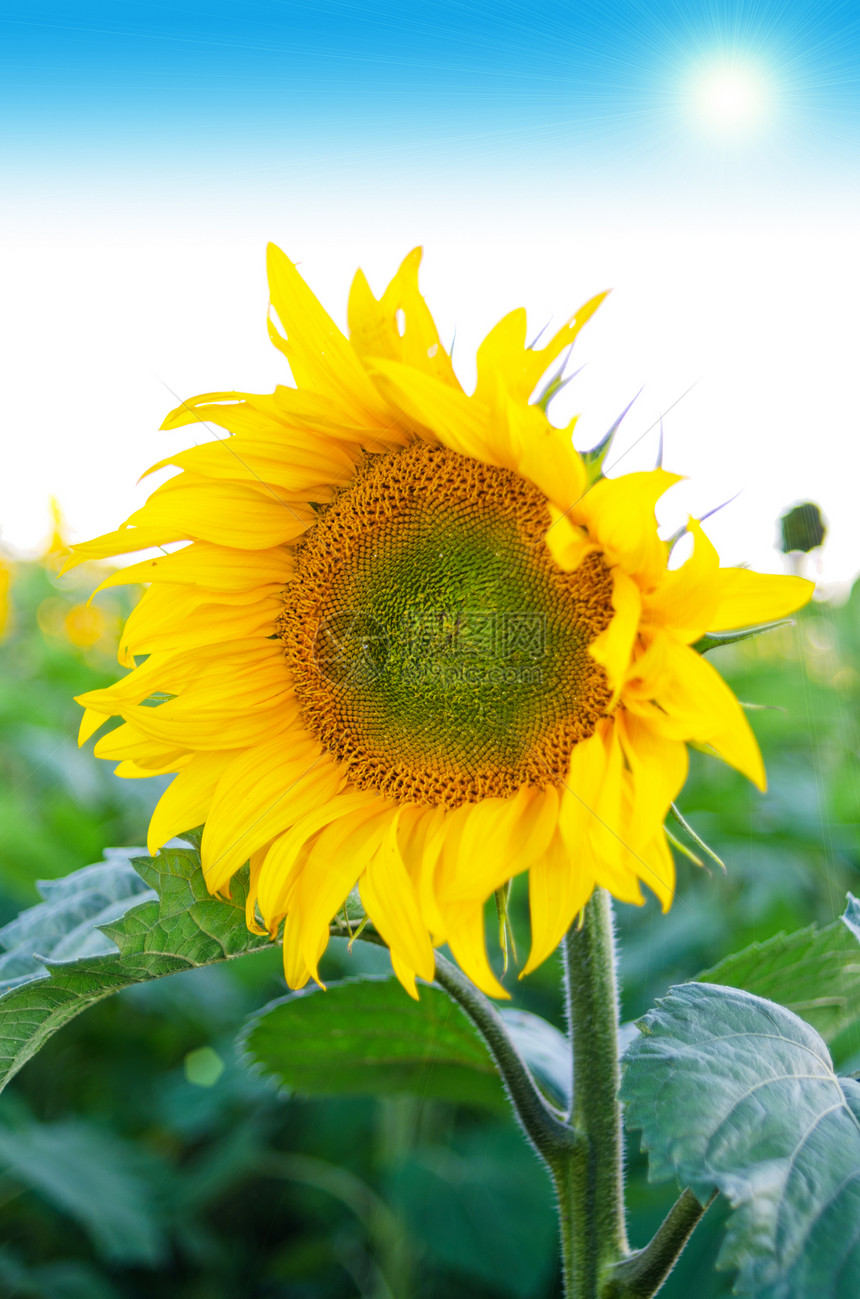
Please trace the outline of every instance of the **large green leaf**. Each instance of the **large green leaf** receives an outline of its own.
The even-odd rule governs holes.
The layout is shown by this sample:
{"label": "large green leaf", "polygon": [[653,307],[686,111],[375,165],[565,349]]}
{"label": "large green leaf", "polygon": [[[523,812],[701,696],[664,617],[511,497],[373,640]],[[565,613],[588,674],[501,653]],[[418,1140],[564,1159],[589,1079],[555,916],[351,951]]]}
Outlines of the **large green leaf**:
{"label": "large green leaf", "polygon": [[733,1207],[719,1265],[737,1270],[736,1294],[767,1299],[856,1299],[860,1282],[860,1085],[836,1076],[824,1042],[811,1027],[785,1008],[740,990],[693,982],[673,989],[640,1023],[641,1037],[628,1049],[622,1091],[629,1126],[642,1129],[652,1180],[678,1179],[704,1200],[715,1186]]}
{"label": "large green leaf", "polygon": [[464,1125],[447,1134],[443,1144],[429,1145],[420,1142],[401,1154],[384,1179],[388,1202],[395,1206],[413,1239],[422,1242],[422,1278],[434,1263],[448,1272],[448,1288],[435,1289],[434,1294],[491,1296],[495,1299],[543,1299],[556,1291],[552,1280],[556,1269],[556,1216],[550,1180],[514,1127],[485,1122]]}
{"label": "large green leaf", "polygon": [[[197,848],[166,848],[155,858],[133,855],[137,850],[109,850],[107,861],[41,886],[45,900],[0,930],[0,934],[0,1088],[58,1029],[90,1005],[130,985],[235,957],[266,946],[269,938],[248,933],[245,916],[246,872],[234,879],[230,902],[212,898],[205,887]],[[418,1003],[411,1001],[398,984],[389,979],[346,982],[317,997],[313,989],[275,1003],[253,1022],[247,1037],[248,1049],[264,1070],[294,1090],[315,1093],[409,1091],[504,1108],[503,1090],[487,1048],[467,1018],[437,986],[425,986]],[[563,1036],[542,1018],[522,1011],[504,1010],[509,1031],[547,1096],[563,1108],[568,1102],[568,1053]]]}
{"label": "large green leaf", "polygon": [[846,912],[839,920],[821,929],[812,926],[789,935],[782,933],[727,957],[716,966],[698,975],[697,981],[739,988],[779,1003],[805,1019],[829,1042],[860,1016],[860,901],[849,893]]}
{"label": "large green leaf", "polygon": [[30,1123],[16,1128],[0,1128],[0,1168],[6,1177],[29,1188],[60,1211],[76,1219],[92,1239],[99,1253],[108,1260],[126,1265],[157,1265],[166,1253],[166,1236],[153,1200],[153,1177],[146,1178],[137,1149],[114,1134],[83,1121],[68,1120],[54,1123]]}
{"label": "large green leaf", "polygon": [[419,1002],[407,996],[397,980],[378,978],[349,979],[329,985],[325,991],[313,986],[272,1003],[251,1020],[242,1038],[247,1060],[291,1091],[309,1095],[407,1092],[504,1108],[503,1090],[488,1051],[467,1018],[440,988],[422,985]]}
{"label": "large green leaf", "polygon": [[249,933],[244,919],[245,875],[234,879],[231,902],[211,898],[205,886],[196,849],[168,848],[152,858],[112,849],[107,861],[41,886],[45,901],[23,913],[0,931],[0,946],[6,950],[0,960],[0,1088],[5,1084],[57,1029],[92,1004],[132,984],[238,956],[266,945],[268,938]]}
{"label": "large green leaf", "polygon": [[[325,991],[312,987],[274,1002],[252,1019],[243,1036],[243,1047],[250,1063],[291,1091],[311,1095],[404,1092],[504,1110],[503,1089],[488,1049],[465,1014],[436,985],[422,985],[418,1002],[406,996],[398,983],[390,978],[362,978],[333,983]],[[563,1035],[540,1017],[521,1011],[503,1011],[507,1028],[541,1086],[557,1103],[566,1103],[565,1086],[569,1055]]]}

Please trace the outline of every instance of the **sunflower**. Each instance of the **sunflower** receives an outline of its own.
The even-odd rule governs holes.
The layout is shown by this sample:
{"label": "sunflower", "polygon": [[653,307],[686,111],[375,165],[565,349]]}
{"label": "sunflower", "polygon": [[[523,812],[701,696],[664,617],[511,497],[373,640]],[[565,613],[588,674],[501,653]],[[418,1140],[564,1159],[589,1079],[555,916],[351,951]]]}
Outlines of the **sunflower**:
{"label": "sunflower", "polygon": [[670,545],[658,535],[654,504],[679,479],[661,468],[609,479],[572,446],[572,428],[551,425],[535,389],[603,300],[593,297],[543,348],[527,347],[525,312],[506,315],[478,348],[476,391],[464,393],[418,287],[419,249],[409,254],[379,301],[359,271],[349,297],[349,336],[338,329],[281,250],[269,249],[270,331],[296,382],[267,396],[220,391],[191,399],[166,418],[166,430],[201,421],[228,432],[158,463],[179,468],[119,530],[76,547],[71,563],[188,542],[114,573],[102,585],[149,583],[122,634],[118,660],[130,670],[115,686],[83,694],[82,743],[111,716],[122,720],[95,745],[124,778],[176,772],[151,817],[149,850],[203,822],[202,867],[211,893],[228,894],[232,875],[250,861],[247,925],[283,936],[284,968],[290,987],[316,979],[332,921],[357,883],[364,908],[390,949],[394,971],[409,992],[434,975],[434,947],[446,942],[473,982],[492,995],[508,995],[489,966],[483,904],[515,875],[528,871],[531,923],[530,971],[550,955],[597,885],[629,904],[643,902],[642,883],[669,909],[675,874],[663,822],[687,775],[687,744],[703,746],[765,788],[762,758],[742,707],[714,668],[693,646],[707,631],[737,629],[780,617],[807,602],[811,583],[723,567],[698,521],[689,521],[693,552],[682,566],[669,570]]}

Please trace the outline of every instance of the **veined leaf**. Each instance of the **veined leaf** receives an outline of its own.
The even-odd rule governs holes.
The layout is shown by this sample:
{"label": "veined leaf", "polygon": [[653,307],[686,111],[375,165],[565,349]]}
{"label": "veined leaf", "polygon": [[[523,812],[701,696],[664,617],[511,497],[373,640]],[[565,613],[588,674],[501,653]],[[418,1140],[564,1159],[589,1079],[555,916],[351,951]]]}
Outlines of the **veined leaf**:
{"label": "veined leaf", "polygon": [[[376,977],[344,980],[321,990],[314,986],[271,1003],[250,1021],[241,1040],[247,1060],[291,1091],[306,1095],[408,1093],[499,1109],[506,1108],[502,1086],[487,1047],[465,1014],[436,985],[422,985],[418,1002],[406,997],[396,980]],[[566,1104],[565,1084],[569,1058],[563,1035],[541,1018],[525,1011],[503,1011],[508,1030],[540,1085],[555,1103]]]}
{"label": "veined leaf", "polygon": [[108,861],[40,886],[46,901],[24,912],[0,931],[0,947],[7,949],[0,959],[0,1089],[58,1028],[94,1003],[130,985],[231,958],[267,945],[269,939],[248,932],[244,912],[246,874],[235,877],[231,902],[212,898],[205,886],[196,849],[167,848],[156,857],[131,856],[136,850],[108,850]]}
{"label": "veined leaf", "polygon": [[0,957],[0,992],[46,974],[44,966],[34,954],[57,961],[101,955],[117,950],[115,945],[98,927],[119,918],[132,906],[157,897],[130,863],[143,849],[107,849],[104,862],[86,867],[66,877],[39,882],[38,887],[44,901],[26,910],[0,930],[0,947],[5,949]]}
{"label": "veined leaf", "polygon": [[[206,889],[196,848],[165,848],[155,858],[134,855],[137,850],[108,850],[107,861],[41,886],[45,898],[0,931],[0,1041],[0,1089],[58,1028],[92,1004],[128,986],[242,955],[268,946],[269,938],[246,930],[247,871],[233,878],[231,901],[213,898]],[[503,1090],[487,1048],[467,1018],[436,985],[425,986],[419,1003],[412,1002],[392,980],[365,980],[337,985],[317,998],[311,990],[277,1002],[253,1022],[247,1041],[265,1071],[277,1075],[285,1086],[314,1093],[341,1092],[417,1091],[504,1108]],[[563,1108],[569,1103],[565,1038],[551,1024],[528,1012],[503,1010],[511,1035],[548,1098]],[[352,1064],[343,1051],[348,1033],[355,1055]],[[275,1039],[266,1047],[273,1022]]]}
{"label": "veined leaf", "polygon": [[251,1020],[241,1040],[247,1060],[291,1091],[308,1095],[410,1093],[468,1102],[503,1109],[505,1104],[502,1086],[486,1047],[465,1015],[439,987],[422,985],[418,1002],[406,997],[396,979],[374,977],[343,980],[322,990],[313,985],[270,1004]]}
{"label": "veined leaf", "polygon": [[811,1027],[787,1009],[743,991],[694,982],[673,989],[639,1024],[641,1037],[628,1049],[622,1091],[629,1126],[641,1129],[653,1180],[676,1178],[704,1201],[715,1186],[733,1207],[718,1265],[737,1270],[735,1294],[767,1299],[855,1299],[860,1271],[860,1086],[853,1080],[836,1077],[825,1043]]}
{"label": "veined leaf", "polygon": [[697,981],[739,988],[779,1003],[803,1018],[828,1042],[860,1016],[860,901],[849,893],[846,911],[840,919],[822,929],[812,926],[792,934],[780,934],[727,957],[713,968],[698,975]]}

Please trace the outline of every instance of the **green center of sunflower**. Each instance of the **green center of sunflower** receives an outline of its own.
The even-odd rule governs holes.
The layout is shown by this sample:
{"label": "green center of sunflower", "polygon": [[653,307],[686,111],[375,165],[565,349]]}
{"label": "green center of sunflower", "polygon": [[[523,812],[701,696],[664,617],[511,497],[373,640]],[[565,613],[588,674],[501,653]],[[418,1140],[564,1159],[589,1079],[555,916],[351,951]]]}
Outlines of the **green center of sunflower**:
{"label": "green center of sunflower", "polygon": [[611,698],[604,672],[588,654],[588,645],[612,618],[610,575],[600,555],[591,555],[574,574],[563,573],[553,562],[543,539],[550,520],[543,494],[516,474],[440,448],[420,447],[368,459],[354,482],[324,510],[297,554],[297,568],[278,626],[294,676],[305,724],[345,766],[351,783],[395,798],[450,807],[492,796],[508,797],[524,784],[545,785],[564,780],[574,744],[590,735]]}

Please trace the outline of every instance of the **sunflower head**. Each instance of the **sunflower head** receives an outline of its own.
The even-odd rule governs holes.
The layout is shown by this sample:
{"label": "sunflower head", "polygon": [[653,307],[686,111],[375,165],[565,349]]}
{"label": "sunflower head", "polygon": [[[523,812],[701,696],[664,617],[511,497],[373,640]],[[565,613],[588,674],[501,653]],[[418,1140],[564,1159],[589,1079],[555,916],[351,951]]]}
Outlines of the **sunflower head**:
{"label": "sunflower head", "polygon": [[290,601],[277,622],[306,726],[338,760],[352,785],[423,806],[453,808],[490,797],[509,798],[525,785],[537,788],[564,780],[574,744],[592,734],[611,699],[605,673],[588,653],[588,646],[611,622],[611,575],[599,555],[591,556],[572,574],[558,568],[543,541],[550,519],[539,490],[511,470],[484,464],[445,448],[421,443],[392,455],[372,456],[326,510],[298,548]]}
{"label": "sunflower head", "polygon": [[419,250],[410,254],[378,301],[359,272],[350,291],[348,337],[335,326],[283,253],[271,248],[271,338],[287,359],[294,383],[266,396],[221,391],[193,399],[167,417],[166,429],[197,421],[227,431],[161,462],[178,469],[118,531],[75,548],[71,563],[159,546],[162,552],[106,579],[150,584],[122,634],[119,661],[130,670],[115,686],[83,695],[82,742],[113,715],[122,721],[95,746],[126,777],[175,772],[150,821],[149,850],[203,821],[202,866],[211,891],[227,892],[232,875],[250,860],[249,926],[282,934],[286,977],[294,988],[315,977],[333,919],[357,882],[365,909],[389,946],[396,974],[414,996],[416,976],[432,979],[435,947],[446,942],[471,978],[489,993],[507,995],[489,965],[484,940],[484,903],[514,875],[528,871],[533,943],[524,973],[547,957],[598,884],[626,902],[642,902],[642,882],[669,907],[675,870],[662,823],[687,774],[687,743],[704,746],[764,787],[761,757],[742,708],[716,671],[692,646],[707,632],[742,627],[783,616],[809,599],[811,583],[723,567],[699,523],[690,519],[693,553],[681,568],[669,569],[670,546],[658,534],[654,505],[677,478],[663,470],[600,478],[572,446],[572,427],[555,428],[534,392],[603,299],[593,298],[541,349],[526,346],[525,313],[515,310],[495,327],[479,349],[477,388],[463,391],[418,288]]}

